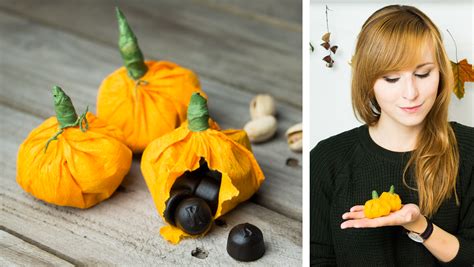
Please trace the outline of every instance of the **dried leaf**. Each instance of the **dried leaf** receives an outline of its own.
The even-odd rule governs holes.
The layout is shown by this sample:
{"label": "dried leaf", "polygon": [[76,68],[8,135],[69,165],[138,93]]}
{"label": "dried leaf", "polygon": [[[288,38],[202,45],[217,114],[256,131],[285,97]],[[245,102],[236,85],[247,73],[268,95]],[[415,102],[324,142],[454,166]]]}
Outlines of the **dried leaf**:
{"label": "dried leaf", "polygon": [[330,55],[328,55],[324,57],[323,60],[326,61],[326,67],[331,68],[332,68],[334,61],[334,59],[333,61]]}
{"label": "dried leaf", "polygon": [[329,49],[335,54],[338,47],[339,46],[333,46]]}
{"label": "dried leaf", "polygon": [[326,67],[331,68],[332,68],[334,61],[331,57],[330,55],[327,56],[322,59],[326,62]]}
{"label": "dried leaf", "polygon": [[350,61],[348,63],[352,68],[352,62],[354,58],[354,56],[352,56]]}
{"label": "dried leaf", "polygon": [[458,63],[451,62],[453,73],[455,85],[454,86],[454,93],[459,99],[463,98],[465,92],[464,85],[465,82],[474,82],[474,69],[472,65],[467,62],[467,59],[463,59]]}
{"label": "dried leaf", "polygon": [[330,34],[332,33],[328,32],[326,33],[322,36],[322,40],[327,43],[328,43],[330,39]]}
{"label": "dried leaf", "polygon": [[327,56],[322,59],[328,63],[334,63],[334,62],[331,57],[330,55]]}
{"label": "dried leaf", "polygon": [[320,45],[323,46],[327,51],[330,47],[330,44],[327,42],[323,43]]}

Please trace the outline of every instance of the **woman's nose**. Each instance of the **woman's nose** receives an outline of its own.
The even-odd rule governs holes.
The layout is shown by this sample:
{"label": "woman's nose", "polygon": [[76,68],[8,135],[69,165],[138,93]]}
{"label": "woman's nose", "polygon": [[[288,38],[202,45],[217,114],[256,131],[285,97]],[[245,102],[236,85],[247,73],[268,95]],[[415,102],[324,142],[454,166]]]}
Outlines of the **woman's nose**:
{"label": "woman's nose", "polygon": [[411,77],[406,79],[405,88],[403,89],[403,93],[402,97],[405,99],[409,100],[413,100],[417,98],[419,93],[417,86],[416,79],[415,77]]}

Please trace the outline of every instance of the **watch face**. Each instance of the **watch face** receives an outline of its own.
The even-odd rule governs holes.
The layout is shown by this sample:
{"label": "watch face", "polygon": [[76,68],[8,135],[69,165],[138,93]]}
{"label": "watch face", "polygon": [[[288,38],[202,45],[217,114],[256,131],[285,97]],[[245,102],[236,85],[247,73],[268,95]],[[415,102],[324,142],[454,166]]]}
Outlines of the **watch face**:
{"label": "watch face", "polygon": [[422,237],[418,234],[416,233],[411,232],[407,233],[408,237],[414,241],[421,243],[425,242],[424,241]]}

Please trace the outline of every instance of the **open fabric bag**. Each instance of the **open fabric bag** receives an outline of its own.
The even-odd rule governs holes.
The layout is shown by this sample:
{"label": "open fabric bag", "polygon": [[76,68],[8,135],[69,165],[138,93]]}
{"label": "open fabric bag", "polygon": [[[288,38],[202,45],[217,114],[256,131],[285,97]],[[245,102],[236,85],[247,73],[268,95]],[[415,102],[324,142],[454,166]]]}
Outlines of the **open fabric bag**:
{"label": "open fabric bag", "polygon": [[257,191],[264,180],[264,176],[251,150],[247,135],[243,130],[234,130],[220,131],[217,126],[209,127],[209,116],[206,99],[198,93],[193,93],[188,107],[187,120],[180,127],[150,143],[143,153],[141,163],[141,170],[153,199],[159,214],[169,224],[160,229],[161,235],[167,240],[175,244],[179,242],[183,236],[191,236],[178,227],[174,226],[166,216],[167,203],[170,199],[172,189],[176,181],[184,176],[190,176],[195,177],[200,175],[200,170],[205,169],[213,176],[219,180],[218,197],[211,219],[215,219],[230,211],[240,203],[248,199]]}

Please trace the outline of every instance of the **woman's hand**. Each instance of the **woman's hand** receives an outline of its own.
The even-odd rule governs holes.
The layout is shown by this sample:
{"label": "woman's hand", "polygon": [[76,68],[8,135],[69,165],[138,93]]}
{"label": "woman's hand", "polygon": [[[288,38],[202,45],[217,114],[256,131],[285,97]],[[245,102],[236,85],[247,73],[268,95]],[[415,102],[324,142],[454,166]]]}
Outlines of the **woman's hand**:
{"label": "woman's hand", "polygon": [[[387,226],[401,226],[410,231],[421,233],[425,231],[427,227],[427,221],[425,217],[421,215],[419,207],[414,204],[405,204],[401,209],[386,216],[370,219],[366,218],[363,211],[365,206],[361,205],[358,205],[351,208],[349,212],[344,213],[341,217],[345,220],[341,225],[341,229],[352,228],[371,228]],[[443,262],[449,262],[456,256],[459,250],[460,246],[459,240],[453,235],[433,224],[433,233],[423,244],[437,259]]]}
{"label": "woman's hand", "polygon": [[364,212],[364,205],[357,205],[351,208],[349,212],[344,213],[341,217],[345,220],[341,225],[341,229],[352,228],[371,228],[387,226],[402,226],[408,230],[417,232],[422,231],[426,228],[426,220],[421,214],[418,206],[414,204],[404,204],[400,210],[393,212],[386,216],[370,219],[365,217]]}

